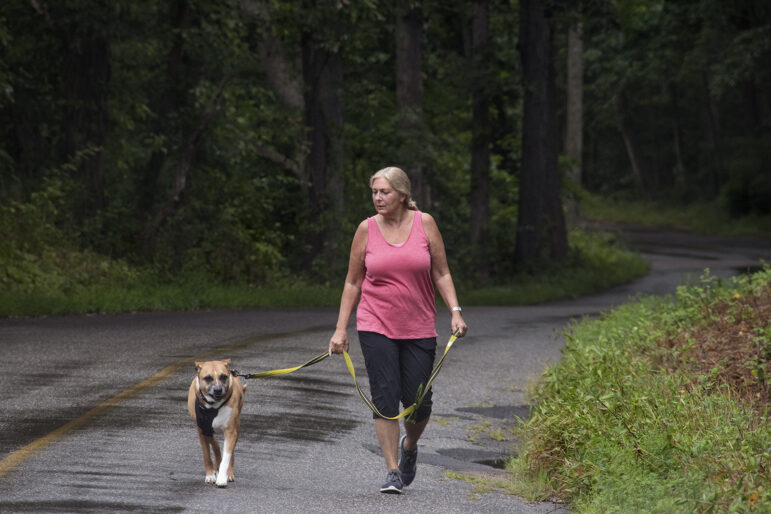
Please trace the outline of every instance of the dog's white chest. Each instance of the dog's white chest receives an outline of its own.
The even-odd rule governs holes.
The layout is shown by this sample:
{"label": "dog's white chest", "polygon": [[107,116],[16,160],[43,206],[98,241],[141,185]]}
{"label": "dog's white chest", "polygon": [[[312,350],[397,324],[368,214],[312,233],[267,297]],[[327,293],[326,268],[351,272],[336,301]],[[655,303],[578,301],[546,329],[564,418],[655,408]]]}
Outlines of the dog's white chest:
{"label": "dog's white chest", "polygon": [[213,419],[212,423],[212,427],[214,431],[220,433],[224,432],[225,427],[226,427],[231,414],[232,408],[228,406],[224,406],[219,409],[217,416]]}

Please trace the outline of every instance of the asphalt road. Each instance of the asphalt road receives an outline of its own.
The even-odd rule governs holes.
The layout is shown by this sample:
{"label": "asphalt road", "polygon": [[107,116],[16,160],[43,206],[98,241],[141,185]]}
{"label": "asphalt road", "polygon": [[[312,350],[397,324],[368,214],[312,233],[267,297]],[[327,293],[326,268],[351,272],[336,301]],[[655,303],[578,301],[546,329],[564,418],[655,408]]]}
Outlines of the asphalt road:
{"label": "asphalt road", "polygon": [[[771,260],[771,241],[704,238],[681,234],[626,230],[625,237],[651,260],[653,271],[648,277],[605,293],[579,299],[526,307],[464,309],[470,335],[456,343],[435,383],[434,414],[421,443],[417,479],[400,497],[377,492],[386,475],[369,412],[356,394],[340,356],[284,377],[248,380],[240,437],[235,458],[236,481],[223,490],[204,483],[203,464],[194,426],[186,411],[186,393],[193,375],[193,361],[229,357],[243,373],[298,365],[325,350],[337,316],[334,309],[223,311],[0,320],[0,512],[326,512],[494,512],[531,513],[568,512],[562,504],[528,504],[521,499],[498,492],[477,494],[468,483],[446,477],[445,470],[472,475],[502,476],[498,460],[517,451],[517,442],[507,429],[528,413],[525,389],[548,364],[559,361],[563,331],[571,319],[597,315],[639,293],[667,294],[679,284],[696,280],[706,267],[715,275],[728,276]],[[351,354],[361,381],[366,384],[364,365],[357,344],[352,345]],[[440,313],[439,333],[449,332],[449,317]]]}

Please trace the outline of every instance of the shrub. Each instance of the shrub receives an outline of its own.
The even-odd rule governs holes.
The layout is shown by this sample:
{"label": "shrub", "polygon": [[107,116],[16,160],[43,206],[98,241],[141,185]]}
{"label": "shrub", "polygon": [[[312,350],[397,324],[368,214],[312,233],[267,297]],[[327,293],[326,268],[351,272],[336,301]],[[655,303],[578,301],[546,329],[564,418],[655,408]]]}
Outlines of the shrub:
{"label": "shrub", "polygon": [[[540,495],[567,498],[580,512],[638,512],[767,511],[771,506],[769,482],[771,435],[768,429],[768,387],[759,379],[767,372],[769,317],[749,315],[750,310],[771,304],[771,269],[727,282],[705,275],[700,285],[680,288],[674,298],[646,298],[620,308],[595,321],[583,321],[570,327],[561,363],[546,370],[535,393],[534,414],[523,430],[525,444],[516,466],[530,479],[544,484]],[[751,331],[751,343],[739,361],[756,379],[754,393],[747,394],[746,377],[716,365],[705,369],[702,353],[688,351],[708,339],[707,330],[728,338],[723,345],[732,352],[745,338],[733,339],[727,326]],[[699,341],[681,335],[699,332]]]}

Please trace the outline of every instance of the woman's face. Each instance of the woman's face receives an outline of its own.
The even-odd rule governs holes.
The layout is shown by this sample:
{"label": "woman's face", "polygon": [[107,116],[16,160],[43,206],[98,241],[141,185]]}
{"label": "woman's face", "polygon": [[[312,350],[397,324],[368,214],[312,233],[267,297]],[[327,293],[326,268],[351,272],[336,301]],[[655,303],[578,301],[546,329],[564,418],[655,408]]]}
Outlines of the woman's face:
{"label": "woman's face", "polygon": [[372,184],[372,193],[373,203],[377,212],[382,215],[390,215],[399,211],[403,206],[403,200],[406,195],[398,192],[393,188],[388,180],[382,177],[377,177]]}

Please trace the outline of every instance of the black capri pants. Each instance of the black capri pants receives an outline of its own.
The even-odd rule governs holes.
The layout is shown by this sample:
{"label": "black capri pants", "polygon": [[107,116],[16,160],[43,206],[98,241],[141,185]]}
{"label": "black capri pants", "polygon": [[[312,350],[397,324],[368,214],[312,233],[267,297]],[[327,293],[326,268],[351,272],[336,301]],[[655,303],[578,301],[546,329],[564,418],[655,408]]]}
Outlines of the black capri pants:
{"label": "black capri pants", "polygon": [[[421,383],[425,386],[430,378],[436,353],[436,338],[410,339],[392,339],[378,333],[359,330],[358,335],[368,374],[373,403],[384,416],[393,417],[399,413],[399,402],[406,408],[415,402],[418,389]],[[416,424],[430,416],[432,404],[432,390],[429,390],[415,416]],[[374,418],[379,417],[373,413]]]}

